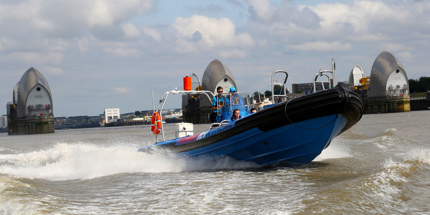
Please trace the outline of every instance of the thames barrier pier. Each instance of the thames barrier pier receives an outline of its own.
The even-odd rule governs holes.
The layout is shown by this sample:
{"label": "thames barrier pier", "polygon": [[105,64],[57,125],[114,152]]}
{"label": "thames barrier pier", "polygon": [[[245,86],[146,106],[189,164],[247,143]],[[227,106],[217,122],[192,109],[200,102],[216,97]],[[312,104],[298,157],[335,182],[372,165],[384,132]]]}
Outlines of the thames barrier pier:
{"label": "thames barrier pier", "polygon": [[371,70],[371,75],[364,77],[362,69],[358,65],[351,70],[349,83],[355,92],[361,95],[365,108],[365,113],[378,113],[401,112],[407,112],[411,111],[409,84],[406,72],[400,61],[389,52],[383,51],[379,55],[375,60]]}
{"label": "thames barrier pier", "polygon": [[[193,81],[191,88],[194,90],[203,90],[212,91],[216,96],[217,92],[217,87],[220,86],[227,90],[233,87],[237,88],[235,80],[230,70],[225,64],[215,58],[206,68],[202,78],[202,82],[200,86],[200,81],[196,75],[192,73],[191,77],[197,81]],[[183,121],[196,124],[205,123],[209,123],[208,115],[213,112],[212,106],[212,102],[205,97],[197,94],[190,94],[188,95],[182,95],[182,103]]]}
{"label": "thames barrier pier", "polygon": [[8,135],[27,134],[55,133],[54,124],[54,119],[52,97],[51,91],[47,81],[43,75],[39,71],[32,67],[27,70],[16,85],[13,91],[13,102],[7,102]]}

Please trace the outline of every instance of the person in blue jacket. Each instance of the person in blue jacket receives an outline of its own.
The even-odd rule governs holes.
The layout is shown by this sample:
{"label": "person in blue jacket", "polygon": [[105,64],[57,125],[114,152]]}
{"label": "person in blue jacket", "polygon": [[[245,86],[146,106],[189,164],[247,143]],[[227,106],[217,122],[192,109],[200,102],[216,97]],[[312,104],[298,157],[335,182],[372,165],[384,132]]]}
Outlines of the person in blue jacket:
{"label": "person in blue jacket", "polygon": [[236,93],[236,89],[235,87],[231,87],[230,90],[230,96],[229,94],[226,98],[226,105],[231,106],[243,106],[243,101],[241,97],[241,96]]}
{"label": "person in blue jacket", "polygon": [[[210,120],[214,122],[215,120],[219,122],[221,121],[221,112],[221,108],[225,105],[226,101],[226,98],[222,95],[223,93],[223,88],[220,86],[218,86],[217,89],[217,95],[212,99],[212,103],[214,112],[213,112],[212,116],[216,116],[216,118],[214,117]],[[220,113],[220,114],[216,114],[219,113]]]}
{"label": "person in blue jacket", "polygon": [[242,118],[240,114],[240,110],[238,109],[234,109],[233,114],[230,119],[228,123],[236,121]]}

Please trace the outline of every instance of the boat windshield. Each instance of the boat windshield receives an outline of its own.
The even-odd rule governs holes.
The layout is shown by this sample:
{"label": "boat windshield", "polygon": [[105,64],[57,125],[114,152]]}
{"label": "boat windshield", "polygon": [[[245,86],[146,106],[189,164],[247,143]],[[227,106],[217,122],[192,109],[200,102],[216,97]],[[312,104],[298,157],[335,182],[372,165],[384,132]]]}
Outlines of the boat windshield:
{"label": "boat windshield", "polygon": [[224,120],[230,120],[231,117],[235,109],[239,109],[242,117],[250,115],[250,111],[254,104],[255,104],[255,100],[253,98],[252,94],[246,93],[235,92],[234,94],[223,94],[225,101],[224,106],[217,111],[217,122],[220,122]]}

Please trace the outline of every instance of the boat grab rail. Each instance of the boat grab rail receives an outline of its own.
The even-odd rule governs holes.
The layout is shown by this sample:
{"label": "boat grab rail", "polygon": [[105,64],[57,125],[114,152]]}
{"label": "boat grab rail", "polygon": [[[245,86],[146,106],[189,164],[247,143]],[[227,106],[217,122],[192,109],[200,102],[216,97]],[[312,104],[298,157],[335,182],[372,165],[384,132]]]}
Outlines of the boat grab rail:
{"label": "boat grab rail", "polygon": [[[211,100],[211,96],[214,97],[214,94],[210,91],[200,91],[192,90],[188,91],[178,90],[175,89],[175,90],[168,91],[164,93],[159,101],[157,108],[157,109],[154,110],[154,112],[159,112],[161,120],[163,120],[162,112],[164,108],[166,102],[169,96],[169,95],[182,94],[202,94],[206,96],[209,100]],[[159,134],[162,134],[162,140],[160,141],[165,141],[164,130],[164,123],[161,123],[161,132],[157,135],[155,135],[156,141],[156,143],[159,142],[158,139]]]}
{"label": "boat grab rail", "polygon": [[[313,89],[313,93],[317,92],[316,91],[316,82],[321,83],[323,91],[324,90],[325,90],[324,82],[328,82],[329,86],[328,89],[331,89],[332,88],[331,85],[330,77],[326,74],[324,74],[328,72],[332,73],[331,72],[330,70],[321,70],[314,76]],[[317,81],[319,76],[320,77],[321,77],[324,76],[328,78],[328,81]]]}
{"label": "boat grab rail", "polygon": [[[337,83],[336,67],[335,62],[333,57],[332,59],[332,70],[326,70],[320,69],[316,75],[314,77],[313,84],[313,88],[310,93],[316,93],[316,83],[319,77],[325,76],[328,78],[329,88],[329,89],[333,88],[331,84],[331,79],[334,87],[335,85],[336,87]],[[318,82],[322,84],[322,89],[325,90],[324,83],[327,81],[318,81]],[[331,74],[331,77],[326,73]]]}
{"label": "boat grab rail", "polygon": [[[277,70],[273,72],[271,78],[272,97],[272,104],[275,104],[275,97],[284,97],[288,100],[287,94],[286,91],[286,84],[288,77],[288,73],[285,71],[281,70]],[[282,73],[286,75],[286,76],[282,85],[282,89],[281,87],[282,92],[278,95],[275,95],[274,88],[274,76],[279,73]]]}

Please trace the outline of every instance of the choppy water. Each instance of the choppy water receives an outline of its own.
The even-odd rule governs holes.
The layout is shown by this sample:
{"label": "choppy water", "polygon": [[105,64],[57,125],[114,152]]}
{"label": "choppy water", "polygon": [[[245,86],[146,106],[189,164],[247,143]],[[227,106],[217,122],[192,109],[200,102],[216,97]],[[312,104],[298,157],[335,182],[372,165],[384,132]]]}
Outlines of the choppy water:
{"label": "choppy water", "polygon": [[[430,214],[430,111],[418,111],[407,113],[365,115],[357,125],[334,140],[330,146],[313,162],[305,167],[293,168],[258,169],[250,164],[227,159],[217,161],[207,160],[188,160],[184,158],[145,154],[135,151],[140,147],[154,143],[154,138],[148,128],[140,126],[71,130],[57,130],[55,134],[17,136],[8,136],[4,133],[0,133],[0,214],[216,214],[309,214],[313,213],[330,214]],[[194,133],[205,131],[209,125],[197,125]],[[168,129],[172,130],[173,126],[169,124]]]}

